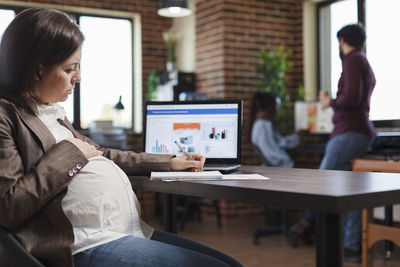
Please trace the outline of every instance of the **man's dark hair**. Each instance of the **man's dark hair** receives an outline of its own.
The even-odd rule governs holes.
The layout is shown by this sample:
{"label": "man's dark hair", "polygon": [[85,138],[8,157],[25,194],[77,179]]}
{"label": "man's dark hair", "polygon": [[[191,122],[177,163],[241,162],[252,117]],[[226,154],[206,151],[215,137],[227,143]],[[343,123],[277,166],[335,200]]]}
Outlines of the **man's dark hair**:
{"label": "man's dark hair", "polygon": [[46,67],[51,67],[55,65],[60,64],[70,57],[83,43],[84,37],[73,17],[63,12],[51,9],[31,8],[23,11],[17,15],[4,32],[0,45],[0,96],[22,105],[27,103],[29,99],[35,98],[35,89],[34,87],[35,77],[40,77],[38,70],[39,65]]}
{"label": "man's dark hair", "polygon": [[344,42],[345,42],[350,45],[357,48],[363,48],[365,43],[366,37],[365,31],[362,25],[358,24],[350,24],[345,26],[337,32],[337,37],[338,39],[343,38]]}

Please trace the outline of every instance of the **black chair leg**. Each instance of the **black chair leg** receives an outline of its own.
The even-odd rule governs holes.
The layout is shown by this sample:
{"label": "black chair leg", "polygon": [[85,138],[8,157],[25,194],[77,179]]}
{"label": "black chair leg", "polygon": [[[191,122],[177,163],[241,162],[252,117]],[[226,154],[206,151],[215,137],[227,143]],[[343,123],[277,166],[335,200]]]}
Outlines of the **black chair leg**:
{"label": "black chair leg", "polygon": [[189,197],[188,196],[185,200],[184,206],[183,210],[180,224],[179,229],[181,231],[185,230],[184,229],[184,226],[186,222],[187,218],[189,214],[190,208],[193,203],[191,198]]}
{"label": "black chair leg", "polygon": [[198,200],[194,200],[195,209],[195,213],[196,213],[198,218],[198,222],[202,222],[202,215],[201,210],[202,200],[200,199],[196,199]]}
{"label": "black chair leg", "polygon": [[159,215],[161,212],[160,197],[160,193],[156,192],[155,195],[155,215]]}
{"label": "black chair leg", "polygon": [[192,197],[186,197],[185,199],[184,206],[181,210],[182,216],[181,214],[180,222],[181,220],[179,227],[180,231],[184,231],[184,226],[190,213],[196,215],[199,222],[202,222],[201,206],[204,206],[213,207],[215,211],[217,218],[217,225],[220,229],[222,226],[222,222],[220,209],[218,200],[212,200],[212,202],[211,203],[207,202],[202,202],[204,201],[200,198]]}
{"label": "black chair leg", "polygon": [[[384,222],[386,226],[393,226],[393,206],[385,206],[385,222]],[[386,253],[385,256],[385,260],[386,260],[390,259],[391,255],[391,253],[393,250],[393,243],[390,241],[386,240],[385,243],[385,249]]]}
{"label": "black chair leg", "polygon": [[218,228],[221,228],[222,226],[221,214],[220,212],[219,201],[217,200],[213,200],[213,203],[215,210],[217,218],[217,222]]}
{"label": "black chair leg", "polygon": [[287,229],[287,210],[282,208],[281,213],[281,221],[279,226],[267,226],[257,227],[256,230],[253,235],[253,244],[258,246],[259,242],[259,237],[277,233],[282,233],[288,236],[289,236],[290,240],[291,247],[295,248],[298,244],[298,238],[297,234],[294,233]]}

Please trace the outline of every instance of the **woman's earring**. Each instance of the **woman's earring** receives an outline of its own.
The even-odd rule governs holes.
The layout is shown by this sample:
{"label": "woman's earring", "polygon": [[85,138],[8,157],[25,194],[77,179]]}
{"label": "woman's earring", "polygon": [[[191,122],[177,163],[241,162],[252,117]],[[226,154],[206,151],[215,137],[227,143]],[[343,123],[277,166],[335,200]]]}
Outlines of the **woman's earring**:
{"label": "woman's earring", "polygon": [[41,76],[39,71],[37,71],[36,75],[38,79],[38,80],[42,80],[42,76]]}

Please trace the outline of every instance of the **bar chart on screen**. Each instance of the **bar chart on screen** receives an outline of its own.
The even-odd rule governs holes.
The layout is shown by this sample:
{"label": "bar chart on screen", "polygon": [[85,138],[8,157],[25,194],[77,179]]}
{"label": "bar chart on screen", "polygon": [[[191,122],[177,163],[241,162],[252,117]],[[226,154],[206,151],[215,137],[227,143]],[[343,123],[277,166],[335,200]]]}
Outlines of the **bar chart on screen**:
{"label": "bar chart on screen", "polygon": [[151,147],[151,152],[154,153],[169,153],[170,150],[169,149],[167,146],[167,145],[159,143],[158,140],[156,140],[154,146]]}

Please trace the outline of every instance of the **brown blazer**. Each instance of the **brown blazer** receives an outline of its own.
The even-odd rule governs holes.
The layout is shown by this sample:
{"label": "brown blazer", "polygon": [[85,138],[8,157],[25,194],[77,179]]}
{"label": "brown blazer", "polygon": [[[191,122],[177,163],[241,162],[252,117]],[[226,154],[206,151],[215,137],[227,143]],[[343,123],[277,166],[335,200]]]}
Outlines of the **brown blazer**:
{"label": "brown blazer", "polygon": [[[10,230],[30,253],[47,266],[73,266],[73,260],[71,254],[71,246],[74,241],[72,226],[62,210],[61,202],[74,175],[71,171],[75,166],[86,165],[88,161],[76,146],[67,141],[62,141],[56,144],[54,137],[37,116],[37,109],[35,105],[30,108],[22,108],[4,99],[0,99],[0,225]],[[104,156],[112,160],[128,174],[143,173],[148,173],[152,170],[169,170],[168,162],[172,155],[154,155],[146,153],[135,154],[134,152],[103,148],[96,145],[98,149],[104,152]],[[95,145],[90,139],[78,133],[67,119],[60,123],[72,131],[75,137]]]}

